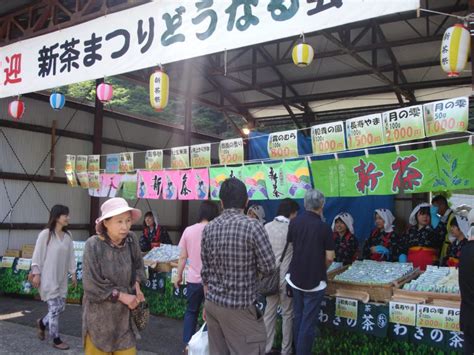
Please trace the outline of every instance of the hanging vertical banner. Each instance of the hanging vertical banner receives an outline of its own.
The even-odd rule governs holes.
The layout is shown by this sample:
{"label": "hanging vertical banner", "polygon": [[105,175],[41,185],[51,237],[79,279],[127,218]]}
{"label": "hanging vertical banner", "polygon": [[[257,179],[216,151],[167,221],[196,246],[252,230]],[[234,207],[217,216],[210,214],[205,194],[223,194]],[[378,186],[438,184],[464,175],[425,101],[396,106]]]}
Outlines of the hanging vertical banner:
{"label": "hanging vertical banner", "polygon": [[314,154],[322,154],[336,152],[345,150],[345,141],[344,124],[341,120],[337,122],[328,123],[312,126],[311,131],[312,149]]}
{"label": "hanging vertical banner", "polygon": [[269,198],[270,200],[274,200],[283,199],[289,197],[285,192],[287,185],[286,186],[285,172],[283,167],[283,163],[276,163],[274,164],[264,164],[265,168],[265,175]]}
{"label": "hanging vertical banner", "polygon": [[124,174],[122,177],[121,182],[119,186],[116,194],[118,197],[122,197],[126,199],[133,200],[137,198],[137,193],[136,195],[137,187],[137,175],[136,173],[134,174]]}
{"label": "hanging vertical banner", "polygon": [[425,125],[426,135],[429,136],[435,136],[451,132],[462,132],[468,130],[469,110],[469,101],[467,97],[460,97],[441,101],[433,102],[423,105]]}
{"label": "hanging vertical banner", "polygon": [[132,152],[123,152],[121,153],[120,154],[120,159],[119,172],[124,173],[130,172],[134,170],[134,156]]}
{"label": "hanging vertical banner", "polygon": [[243,142],[242,138],[233,139],[225,140],[221,141],[219,145],[219,158],[220,164],[224,165],[241,164],[244,162],[244,155]]}
{"label": "hanging vertical banner", "polygon": [[164,174],[164,182],[162,194],[163,199],[168,200],[173,200],[177,199],[178,195],[178,191],[180,184],[180,171],[178,170],[167,170]]}
{"label": "hanging vertical banner", "polygon": [[92,195],[95,197],[115,197],[118,189],[120,185],[123,175],[115,174],[104,174],[100,174],[100,190],[92,192],[98,195]]}
{"label": "hanging vertical banner", "polygon": [[111,174],[118,173],[119,171],[120,159],[120,155],[118,154],[110,154],[106,156],[106,173]]}
{"label": "hanging vertical banner", "polygon": [[231,178],[236,178],[242,181],[242,169],[241,165],[236,167],[211,167],[209,170],[210,195],[212,200],[219,200],[219,196],[220,188],[222,184],[226,179]]}
{"label": "hanging vertical banner", "polygon": [[88,156],[86,155],[77,155],[76,160],[76,172],[78,173],[83,172],[87,172],[87,168]]}
{"label": "hanging vertical banner", "polygon": [[246,184],[248,197],[251,200],[268,200],[268,193],[266,184],[265,173],[265,168],[263,164],[244,165],[242,169],[242,174],[243,182]]}
{"label": "hanging vertical banner", "polygon": [[383,113],[383,122],[385,137],[385,143],[390,144],[420,139],[425,137],[424,131],[423,108],[422,104],[421,105],[413,106],[394,110]]}
{"label": "hanging vertical banner", "polygon": [[181,146],[183,147],[179,147],[171,148],[171,169],[184,169],[189,168],[189,146]]}
{"label": "hanging vertical banner", "polygon": [[290,130],[288,131],[270,133],[268,140],[267,149],[270,159],[280,159],[293,158],[298,157],[298,151],[297,130]]}
{"label": "hanging vertical banner", "polygon": [[65,175],[66,173],[67,184],[71,187],[77,187],[78,185],[77,179],[76,178],[76,174],[73,172],[66,172]]}
{"label": "hanging vertical banner", "polygon": [[100,187],[100,182],[99,177],[100,179],[100,175],[99,171],[90,171],[88,172],[89,188],[92,189],[99,189]]}
{"label": "hanging vertical banner", "polygon": [[314,187],[320,190],[327,196],[339,196],[339,173],[338,160],[332,159],[325,160],[311,161],[311,171],[313,179]]}
{"label": "hanging vertical banner", "polygon": [[438,146],[436,149],[436,155],[439,171],[437,176],[433,185],[435,191],[445,191],[471,188],[474,184],[474,177],[472,171],[474,163],[474,146],[467,143],[461,143],[445,146]]}
{"label": "hanging vertical banner", "polygon": [[196,200],[196,187],[195,176],[191,170],[180,170],[179,173],[178,197],[179,200]]}
{"label": "hanging vertical banner", "polygon": [[76,161],[76,156],[74,155],[66,155],[65,166],[65,168],[64,169],[66,173],[71,173],[75,171]]}
{"label": "hanging vertical banner", "polygon": [[85,189],[87,189],[89,188],[89,184],[88,173],[87,171],[76,172],[77,178],[79,181],[80,186]]}
{"label": "hanging vertical banner", "polygon": [[139,170],[137,174],[138,183],[137,186],[137,197],[141,199],[159,199],[161,195],[162,191],[163,184],[165,171],[149,171]]}
{"label": "hanging vertical banner", "polygon": [[358,149],[385,144],[384,143],[382,119],[382,118],[380,113],[355,118],[345,121],[346,129],[347,145],[348,149]]}
{"label": "hanging vertical banner", "polygon": [[192,169],[193,173],[195,176],[195,181],[196,199],[199,200],[207,200],[209,195],[209,171],[206,167],[205,169]]}
{"label": "hanging vertical banner", "polygon": [[89,155],[88,158],[88,166],[87,171],[92,172],[99,172],[100,170],[100,155]]}
{"label": "hanging vertical banner", "polygon": [[162,170],[163,168],[163,150],[147,150],[145,154],[145,168],[148,170]]}
{"label": "hanging vertical banner", "polygon": [[208,143],[206,144],[193,145],[190,147],[191,151],[191,167],[195,168],[204,167],[209,167],[211,164],[211,144]]}
{"label": "hanging vertical banner", "polygon": [[306,158],[301,160],[291,161],[284,162],[283,166],[285,177],[287,184],[284,192],[291,198],[297,199],[304,198],[307,191],[312,189],[310,174]]}

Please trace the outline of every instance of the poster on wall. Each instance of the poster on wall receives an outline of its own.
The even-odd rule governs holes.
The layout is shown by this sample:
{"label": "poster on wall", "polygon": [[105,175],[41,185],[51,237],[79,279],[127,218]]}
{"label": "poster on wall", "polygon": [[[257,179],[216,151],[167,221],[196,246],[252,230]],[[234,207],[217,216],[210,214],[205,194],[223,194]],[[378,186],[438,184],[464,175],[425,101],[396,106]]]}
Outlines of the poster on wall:
{"label": "poster on wall", "polygon": [[345,150],[345,142],[344,121],[337,121],[339,122],[334,122],[317,125],[311,127],[311,132],[312,150],[314,154],[323,154],[337,152]]}

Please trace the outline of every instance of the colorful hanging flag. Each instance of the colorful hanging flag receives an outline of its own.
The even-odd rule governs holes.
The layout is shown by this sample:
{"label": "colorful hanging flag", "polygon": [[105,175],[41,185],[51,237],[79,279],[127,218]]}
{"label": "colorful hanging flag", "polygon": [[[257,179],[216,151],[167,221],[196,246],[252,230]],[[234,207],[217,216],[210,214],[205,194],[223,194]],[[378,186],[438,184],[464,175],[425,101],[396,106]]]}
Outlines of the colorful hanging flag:
{"label": "colorful hanging flag", "polygon": [[111,174],[117,173],[119,172],[120,160],[120,155],[118,154],[108,154],[106,157],[106,173]]}
{"label": "colorful hanging flag", "polygon": [[297,130],[290,130],[288,131],[270,133],[268,138],[267,149],[270,159],[282,159],[293,158],[298,157],[298,149]]}
{"label": "colorful hanging flag", "polygon": [[100,155],[89,155],[88,158],[88,166],[87,171],[90,172],[99,172],[100,170]]}
{"label": "colorful hanging flag", "polygon": [[94,197],[116,197],[116,194],[121,182],[123,175],[117,174],[110,174],[106,173],[104,174],[100,174],[100,188],[98,191],[94,191]]}
{"label": "colorful hanging flag", "polygon": [[346,128],[347,145],[348,149],[359,149],[368,147],[381,145],[384,144],[384,138],[382,120],[382,114],[373,114],[346,120],[345,122]]}
{"label": "colorful hanging flag", "polygon": [[202,169],[192,169],[193,173],[195,176],[195,181],[196,199],[199,200],[207,200],[209,195],[209,170],[206,168]]}
{"label": "colorful hanging flag", "polygon": [[244,162],[244,153],[243,142],[242,138],[224,140],[219,143],[219,158],[220,164],[224,165],[241,164]]}
{"label": "colorful hanging flag", "polygon": [[222,184],[226,179],[231,178],[236,178],[242,180],[242,169],[241,165],[236,167],[212,167],[209,169],[210,183],[210,192],[211,200],[219,200],[219,196],[220,188]]}
{"label": "colorful hanging flag", "polygon": [[137,174],[138,183],[137,186],[137,197],[141,199],[159,199],[161,195],[163,186],[165,172],[161,170],[159,171],[151,171],[139,170]]}
{"label": "colorful hanging flag", "polygon": [[289,197],[295,199],[304,198],[306,192],[312,189],[310,174],[307,161],[305,158],[300,160],[283,162],[283,167],[284,175],[286,182],[286,186],[284,186],[284,193]]}
{"label": "colorful hanging flag", "polygon": [[119,172],[123,173],[132,172],[134,169],[134,156],[132,152],[122,152],[124,153],[120,153],[120,159]]}
{"label": "colorful hanging flag", "polygon": [[76,156],[74,155],[66,155],[65,165],[65,169],[64,167],[66,173],[71,173],[75,171],[76,161]]}
{"label": "colorful hanging flag", "polygon": [[[460,143],[446,146],[438,146],[436,149],[436,157],[439,171],[438,175],[435,179],[433,185],[434,191],[444,191],[474,188],[474,176],[473,172],[474,162],[474,146],[467,143]],[[433,162],[429,160],[428,164],[432,166]]]}
{"label": "colorful hanging flag", "polygon": [[290,196],[287,195],[288,191],[286,183],[286,175],[283,167],[283,163],[274,163],[272,164],[264,164],[265,168],[265,176],[269,199],[273,200],[284,199]]}
{"label": "colorful hanging flag", "polygon": [[423,107],[422,105],[417,105],[389,111],[383,113],[384,139],[386,144],[391,144],[424,138],[425,136],[424,130]]}
{"label": "colorful hanging flag", "polygon": [[163,150],[147,150],[145,154],[145,166],[147,170],[151,170],[155,171],[164,169],[163,168]]}
{"label": "colorful hanging flag", "polygon": [[164,172],[163,189],[162,194],[162,198],[166,200],[176,200],[178,196],[178,191],[180,184],[180,170],[167,170]]}
{"label": "colorful hanging flag", "polygon": [[344,121],[337,121],[339,122],[334,122],[317,125],[311,127],[312,150],[314,154],[322,154],[336,152],[345,150],[345,142]]}
{"label": "colorful hanging flag", "polygon": [[76,160],[76,170],[74,170],[78,173],[83,172],[87,172],[87,168],[88,156],[86,155],[77,155]]}
{"label": "colorful hanging flag", "polygon": [[268,193],[266,184],[265,173],[265,168],[263,164],[254,164],[252,165],[247,165],[243,166],[242,171],[242,175],[243,181],[247,188],[248,198],[251,200],[268,200]]}
{"label": "colorful hanging flag", "polygon": [[171,169],[185,169],[189,168],[189,146],[181,146],[183,147],[179,147],[171,148]]}
{"label": "colorful hanging flag", "polygon": [[211,164],[211,144],[209,143],[205,143],[207,144],[192,145],[190,149],[191,149],[191,167],[195,168],[202,167],[209,167]]}
{"label": "colorful hanging flag", "polygon": [[134,174],[126,174],[122,175],[121,183],[120,184],[117,191],[117,196],[120,197],[131,200],[135,200],[137,197],[136,190],[137,192],[137,175],[136,173]]}
{"label": "colorful hanging flag", "polygon": [[451,132],[463,132],[468,129],[469,111],[469,99],[466,97],[459,97],[451,99],[433,102],[423,105],[426,135],[427,136],[435,136],[445,134]]}
{"label": "colorful hanging flag", "polygon": [[314,187],[318,189],[323,192],[327,196],[339,196],[339,185],[338,160],[332,159],[328,159],[326,160],[319,160],[311,162],[311,171],[313,179]]}

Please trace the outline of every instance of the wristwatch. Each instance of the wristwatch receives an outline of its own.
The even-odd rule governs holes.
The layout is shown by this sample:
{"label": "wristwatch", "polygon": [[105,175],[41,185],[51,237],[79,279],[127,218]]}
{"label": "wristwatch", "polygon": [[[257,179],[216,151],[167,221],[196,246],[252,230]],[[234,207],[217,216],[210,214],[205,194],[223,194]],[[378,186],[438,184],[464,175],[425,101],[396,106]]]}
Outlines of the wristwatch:
{"label": "wristwatch", "polygon": [[116,289],[113,289],[112,294],[111,292],[110,300],[112,303],[116,303],[118,301],[120,293],[120,291]]}

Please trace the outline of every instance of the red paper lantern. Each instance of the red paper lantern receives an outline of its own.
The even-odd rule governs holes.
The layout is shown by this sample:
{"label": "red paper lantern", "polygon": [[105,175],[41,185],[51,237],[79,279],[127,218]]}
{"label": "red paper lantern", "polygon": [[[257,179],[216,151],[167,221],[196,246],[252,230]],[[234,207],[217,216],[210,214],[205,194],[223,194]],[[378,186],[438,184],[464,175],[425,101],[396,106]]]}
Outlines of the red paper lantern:
{"label": "red paper lantern", "polygon": [[97,86],[96,91],[98,99],[103,103],[106,103],[112,99],[113,93],[113,88],[111,84],[106,83],[102,83]]}
{"label": "red paper lantern", "polygon": [[9,103],[8,109],[9,115],[13,117],[14,119],[19,120],[22,116],[23,115],[25,110],[25,106],[23,101],[18,99],[19,100],[15,100]]}

